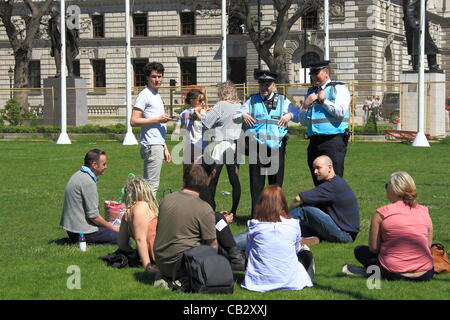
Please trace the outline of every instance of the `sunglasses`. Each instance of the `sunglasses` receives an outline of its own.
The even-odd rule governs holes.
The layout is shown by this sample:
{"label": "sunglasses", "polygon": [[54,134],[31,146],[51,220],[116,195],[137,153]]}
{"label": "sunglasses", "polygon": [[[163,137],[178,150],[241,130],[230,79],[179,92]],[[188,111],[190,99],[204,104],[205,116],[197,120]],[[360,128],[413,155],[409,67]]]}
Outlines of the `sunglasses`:
{"label": "sunglasses", "polygon": [[385,184],[385,189],[387,190],[388,189],[388,185],[390,184],[386,183]]}

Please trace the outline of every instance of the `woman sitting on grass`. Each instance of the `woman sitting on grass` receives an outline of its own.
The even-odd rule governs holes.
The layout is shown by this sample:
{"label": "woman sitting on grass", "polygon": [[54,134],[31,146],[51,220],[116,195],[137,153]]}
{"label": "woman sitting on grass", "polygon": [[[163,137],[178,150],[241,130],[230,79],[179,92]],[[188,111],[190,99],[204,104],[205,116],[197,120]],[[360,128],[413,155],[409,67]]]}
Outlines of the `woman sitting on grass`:
{"label": "woman sitting on grass", "polygon": [[133,177],[128,180],[124,188],[125,192],[125,202],[127,209],[121,224],[118,239],[119,248],[124,251],[131,251],[134,249],[128,244],[131,236],[136,242],[137,250],[142,264],[147,270],[151,270],[151,262],[154,262],[153,246],[156,234],[156,230],[158,211],[158,205],[150,186],[144,178],[138,177]]}
{"label": "woman sitting on grass", "polygon": [[249,231],[247,237],[247,247],[248,263],[242,287],[248,290],[262,292],[278,290],[300,290],[304,288],[313,286],[311,279],[306,270],[312,266],[312,253],[308,250],[300,250],[301,231],[298,221],[289,217],[286,199],[281,188],[276,185],[270,185],[264,189],[257,202],[254,213],[255,218],[249,221]]}
{"label": "woman sitting on grass", "polygon": [[389,182],[385,185],[387,199],[392,203],[377,209],[372,218],[369,239],[369,246],[357,246],[354,251],[356,259],[367,269],[371,265],[380,266],[382,279],[391,280],[430,281],[434,274],[432,257],[430,250],[433,234],[432,222],[428,212],[428,208],[418,204],[416,186],[411,176],[405,172],[396,172],[391,175]]}

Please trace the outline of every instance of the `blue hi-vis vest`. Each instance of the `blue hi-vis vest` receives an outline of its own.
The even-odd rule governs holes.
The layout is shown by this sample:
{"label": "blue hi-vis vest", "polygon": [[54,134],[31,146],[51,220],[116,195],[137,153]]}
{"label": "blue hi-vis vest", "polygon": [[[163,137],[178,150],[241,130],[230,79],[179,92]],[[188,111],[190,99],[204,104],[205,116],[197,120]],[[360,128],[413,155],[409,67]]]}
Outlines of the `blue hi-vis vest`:
{"label": "blue hi-vis vest", "polygon": [[[349,112],[346,113],[343,118],[331,115],[317,100],[313,102],[313,107],[309,108],[306,114],[307,132],[307,136],[320,135],[324,135],[343,134],[348,127]],[[344,84],[340,82],[329,82],[325,88],[325,99],[335,102],[337,92],[335,86]],[[313,93],[318,93],[319,87],[314,87],[308,90],[307,96]]]}
{"label": "blue hi-vis vest", "polygon": [[245,135],[252,137],[260,144],[266,145],[270,148],[277,148],[281,147],[283,138],[287,133],[288,131],[286,127],[279,127],[278,123],[283,114],[283,109],[285,97],[283,95],[275,94],[273,102],[273,107],[269,113],[262,99],[260,94],[250,96],[249,114],[257,121],[255,125],[247,129]]}

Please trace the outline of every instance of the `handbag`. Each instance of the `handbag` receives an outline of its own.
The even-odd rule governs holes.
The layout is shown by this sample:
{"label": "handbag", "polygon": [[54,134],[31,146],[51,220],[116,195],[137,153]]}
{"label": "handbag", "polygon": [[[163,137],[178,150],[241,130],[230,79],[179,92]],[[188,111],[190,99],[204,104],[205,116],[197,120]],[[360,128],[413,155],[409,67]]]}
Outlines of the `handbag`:
{"label": "handbag", "polygon": [[448,255],[443,245],[439,243],[433,243],[431,247],[431,253],[433,261],[434,269],[435,273],[440,273],[446,271],[444,272],[450,273],[450,263],[448,257]]}

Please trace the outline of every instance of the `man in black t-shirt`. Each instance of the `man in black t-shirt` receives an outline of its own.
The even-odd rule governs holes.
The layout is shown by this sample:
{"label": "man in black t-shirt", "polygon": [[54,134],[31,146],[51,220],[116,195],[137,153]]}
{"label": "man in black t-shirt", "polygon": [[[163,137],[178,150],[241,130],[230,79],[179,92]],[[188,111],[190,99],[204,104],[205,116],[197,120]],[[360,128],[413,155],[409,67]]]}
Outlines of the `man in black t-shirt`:
{"label": "man in black t-shirt", "polygon": [[324,155],[316,158],[313,163],[314,174],[320,184],[313,189],[298,194],[291,204],[289,215],[300,220],[301,231],[303,238],[316,237],[330,242],[349,243],[354,241],[359,231],[360,220],[357,200],[355,195],[344,179],[335,174],[332,161],[329,157]]}

